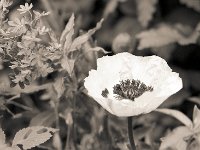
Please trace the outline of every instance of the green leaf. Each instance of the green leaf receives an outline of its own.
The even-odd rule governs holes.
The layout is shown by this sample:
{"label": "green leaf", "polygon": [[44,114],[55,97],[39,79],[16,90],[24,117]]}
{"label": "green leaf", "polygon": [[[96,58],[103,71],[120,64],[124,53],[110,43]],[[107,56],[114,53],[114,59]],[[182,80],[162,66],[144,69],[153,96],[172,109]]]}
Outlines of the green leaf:
{"label": "green leaf", "polygon": [[75,60],[73,59],[69,59],[65,56],[61,61],[61,64],[62,68],[68,72],[71,77],[72,72],[74,68]]}
{"label": "green leaf", "polygon": [[190,8],[191,8],[199,12],[200,12],[200,1],[198,0],[179,0],[180,2],[181,3],[185,5]]}
{"label": "green leaf", "polygon": [[159,28],[153,29],[152,29],[145,31],[142,32],[135,36],[140,40],[138,48],[139,50],[147,48],[151,48],[160,47],[173,43],[178,41],[183,38],[182,37],[180,33],[175,29],[171,26],[163,24],[158,27]]}
{"label": "green leaf", "polygon": [[186,115],[179,111],[170,109],[157,109],[154,111],[157,111],[168,115],[173,117],[177,119],[181,122],[186,126],[189,128],[192,128],[193,127],[193,123],[192,122]]}
{"label": "green leaf", "polygon": [[64,53],[67,53],[69,50],[72,43],[73,39],[72,37],[74,33],[74,29],[71,29],[68,33],[65,38],[64,46],[63,51],[64,49]]}
{"label": "green leaf", "polygon": [[61,35],[60,39],[60,43],[63,47],[65,40],[66,36],[72,29],[73,31],[74,25],[74,18],[75,20],[74,14],[72,14],[66,26]]}
{"label": "green leaf", "polygon": [[47,110],[49,111],[44,111],[39,113],[31,119],[29,126],[51,126],[55,120],[56,116],[55,118],[55,112],[52,110]]}
{"label": "green leaf", "polygon": [[18,146],[10,147],[5,144],[4,145],[0,145],[0,149],[3,150],[20,150],[20,148]]}
{"label": "green leaf", "polygon": [[0,149],[3,150],[19,150],[21,149],[17,146],[9,147],[8,144],[7,146],[5,142],[6,138],[3,130],[2,129],[1,127],[0,129]]}
{"label": "green leaf", "polygon": [[153,15],[156,10],[156,5],[158,1],[159,0],[136,0],[137,7],[137,11],[138,19],[141,24],[143,27],[147,27],[149,22],[150,22],[153,17]]}
{"label": "green leaf", "polygon": [[39,145],[45,142],[52,137],[52,133],[54,133],[59,130],[56,129],[42,126],[34,126],[36,127],[31,127],[25,128],[17,132],[13,140],[12,146],[22,145],[23,149],[30,149]]}
{"label": "green leaf", "polygon": [[178,41],[177,42],[181,45],[197,44],[196,43],[197,41],[200,36],[200,21],[196,26],[193,32],[187,37],[183,37]]}
{"label": "green leaf", "polygon": [[106,18],[112,13],[115,11],[118,5],[118,1],[116,0],[109,0],[107,3],[103,13],[103,17]]}
{"label": "green leaf", "polygon": [[132,42],[133,42],[130,35],[128,33],[124,32],[125,33],[121,33],[117,35],[114,39],[112,43],[112,49],[115,54],[118,53],[122,52],[126,52],[128,51],[130,52],[132,48]]}
{"label": "green leaf", "polygon": [[64,78],[62,77],[58,77],[53,85],[54,88],[57,94],[57,98],[59,99],[63,94],[65,90],[64,82]]}
{"label": "green leaf", "polygon": [[5,144],[5,141],[6,139],[4,131],[3,132],[2,128],[0,128],[0,145]]}
{"label": "green leaf", "polygon": [[195,97],[189,97],[188,100],[189,101],[197,104],[200,105],[200,97],[199,97],[193,96]]}
{"label": "green leaf", "polygon": [[196,105],[195,106],[193,112],[193,121],[194,129],[196,129],[200,128],[200,111]]}
{"label": "green leaf", "polygon": [[53,142],[53,147],[57,150],[62,150],[62,141],[60,136],[58,132],[56,132],[53,137],[53,141],[52,144]]}
{"label": "green leaf", "polygon": [[89,52],[96,52],[101,51],[105,54],[111,53],[112,52],[107,52],[106,50],[101,47],[97,47],[99,46],[92,48],[90,48],[86,51]]}
{"label": "green leaf", "polygon": [[183,45],[195,44],[200,36],[200,23],[199,23],[194,30],[190,35],[186,36],[180,32],[187,30],[188,26],[182,26],[180,27],[184,29],[181,29],[182,31],[178,31],[181,30],[179,29],[180,25],[178,24],[177,24],[173,26],[165,24],[160,24],[157,28],[144,31],[143,31],[136,35],[136,38],[140,40],[138,48],[139,50],[147,48],[157,48],[165,46],[169,44],[176,43]]}
{"label": "green leaf", "polygon": [[162,140],[159,150],[166,150],[172,148],[170,149],[177,150],[186,150],[187,144],[187,143],[184,139],[190,135],[192,134],[192,132],[189,128],[184,126],[181,126],[175,129],[165,137],[160,140]]}
{"label": "green leaf", "polygon": [[86,33],[74,39],[74,42],[73,40],[72,44],[70,48],[70,49],[69,53],[70,52],[77,50],[79,48],[80,48],[81,45],[88,41],[91,36],[100,28],[101,28],[103,20],[102,18],[101,21],[97,23],[96,27],[90,30]]}

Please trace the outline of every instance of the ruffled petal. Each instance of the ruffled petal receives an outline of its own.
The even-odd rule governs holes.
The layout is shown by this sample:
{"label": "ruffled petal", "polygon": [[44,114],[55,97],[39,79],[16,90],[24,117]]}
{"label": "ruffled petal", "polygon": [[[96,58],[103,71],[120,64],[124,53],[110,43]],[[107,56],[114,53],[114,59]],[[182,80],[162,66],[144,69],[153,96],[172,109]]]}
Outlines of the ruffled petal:
{"label": "ruffled petal", "polygon": [[[89,76],[85,80],[85,86],[88,91],[88,94],[94,98],[98,103],[108,111],[113,114],[117,116],[133,116],[141,114],[148,113],[154,110],[170,96],[178,91],[182,88],[182,81],[178,74],[172,71],[165,60],[157,56],[146,56],[148,57],[136,56],[126,52],[124,53],[120,53],[116,55],[112,56],[105,56],[97,60],[97,70],[93,70],[89,72]],[[116,98],[116,94],[113,94],[113,87],[121,81],[126,79],[133,80],[138,80],[145,84],[145,85],[153,87],[153,91],[149,91],[145,92],[140,96],[133,100],[125,99],[120,99]],[[107,89],[108,93],[106,97],[102,97],[102,91]]]}

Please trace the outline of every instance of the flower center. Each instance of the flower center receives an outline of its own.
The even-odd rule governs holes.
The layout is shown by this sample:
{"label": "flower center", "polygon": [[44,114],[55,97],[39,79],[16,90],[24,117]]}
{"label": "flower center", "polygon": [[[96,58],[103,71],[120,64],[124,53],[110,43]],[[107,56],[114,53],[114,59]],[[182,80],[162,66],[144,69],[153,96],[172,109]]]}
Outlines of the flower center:
{"label": "flower center", "polygon": [[142,82],[141,81],[132,79],[133,80],[126,79],[128,80],[124,80],[120,81],[120,83],[115,85],[113,88],[113,93],[117,95],[116,98],[119,99],[129,99],[134,101],[134,99],[142,95],[143,93],[148,91],[151,92],[153,91],[153,87],[151,86],[147,86]]}

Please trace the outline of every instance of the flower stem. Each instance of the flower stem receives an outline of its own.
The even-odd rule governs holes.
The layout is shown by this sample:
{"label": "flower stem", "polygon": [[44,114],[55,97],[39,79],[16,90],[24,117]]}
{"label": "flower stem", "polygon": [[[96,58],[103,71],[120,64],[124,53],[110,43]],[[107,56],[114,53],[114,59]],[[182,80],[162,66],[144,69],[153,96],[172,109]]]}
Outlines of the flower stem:
{"label": "flower stem", "polygon": [[128,119],[128,133],[129,141],[131,146],[131,150],[136,150],[136,148],[133,136],[132,123],[132,117],[128,117],[127,121]]}
{"label": "flower stem", "polygon": [[70,140],[70,136],[71,132],[70,129],[71,131],[71,127],[72,126],[68,125],[67,132],[67,136],[66,143],[65,150],[68,150],[70,148],[69,144]]}

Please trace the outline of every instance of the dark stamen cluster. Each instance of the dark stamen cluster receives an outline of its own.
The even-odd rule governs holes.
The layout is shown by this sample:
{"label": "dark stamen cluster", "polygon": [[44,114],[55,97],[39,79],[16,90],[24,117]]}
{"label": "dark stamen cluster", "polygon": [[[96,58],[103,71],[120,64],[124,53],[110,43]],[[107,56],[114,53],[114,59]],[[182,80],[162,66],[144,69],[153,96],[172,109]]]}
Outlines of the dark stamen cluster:
{"label": "dark stamen cluster", "polygon": [[133,100],[138,97],[142,95],[144,92],[151,91],[149,92],[153,91],[153,87],[149,86],[147,86],[143,83],[141,81],[132,79],[133,80],[126,79],[128,80],[124,80],[120,81],[120,83],[115,85],[113,88],[113,93],[117,95],[116,97],[119,99],[129,99]]}
{"label": "dark stamen cluster", "polygon": [[108,97],[109,92],[107,88],[106,88],[102,91],[101,95],[106,98]]}

